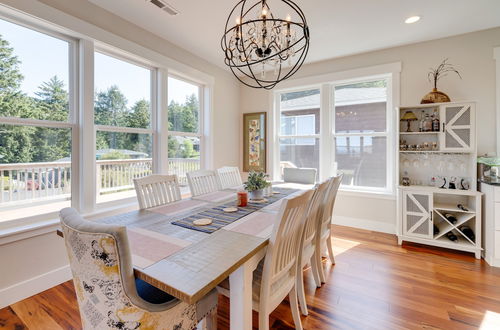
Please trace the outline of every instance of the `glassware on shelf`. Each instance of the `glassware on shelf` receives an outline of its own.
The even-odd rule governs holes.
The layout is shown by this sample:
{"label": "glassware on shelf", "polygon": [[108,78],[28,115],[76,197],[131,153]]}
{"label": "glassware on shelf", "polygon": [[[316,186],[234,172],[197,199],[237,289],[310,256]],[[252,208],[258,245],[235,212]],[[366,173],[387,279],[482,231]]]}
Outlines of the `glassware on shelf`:
{"label": "glassware on shelf", "polygon": [[421,112],[421,118],[419,122],[419,130],[420,132],[424,132],[424,127],[425,117],[425,113],[423,109]]}
{"label": "glassware on shelf", "polygon": [[430,114],[425,114],[425,117],[423,125],[423,130],[424,132],[428,132],[432,131],[432,120],[429,115]]}
{"label": "glassware on shelf", "polygon": [[432,131],[437,132],[441,131],[440,130],[440,122],[437,109],[434,109],[434,112],[432,116]]}
{"label": "glassware on shelf", "polygon": [[412,162],[413,167],[418,168],[420,167],[420,162],[416,157]]}

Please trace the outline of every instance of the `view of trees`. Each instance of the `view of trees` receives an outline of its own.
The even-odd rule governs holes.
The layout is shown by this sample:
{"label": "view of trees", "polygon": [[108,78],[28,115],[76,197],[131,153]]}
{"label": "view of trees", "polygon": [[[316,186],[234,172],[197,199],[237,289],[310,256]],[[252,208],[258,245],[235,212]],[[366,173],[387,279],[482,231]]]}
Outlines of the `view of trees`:
{"label": "view of trees", "polygon": [[[20,70],[21,62],[15,54],[14,50],[0,34],[0,116],[57,121],[67,121],[69,114],[68,92],[63,81],[56,76],[41,84],[34,96],[27,95],[21,88],[21,84],[24,78]],[[0,163],[48,162],[71,156],[71,130],[28,126],[17,126],[0,124]],[[148,128],[151,122],[149,100],[140,100],[129,106],[125,95],[119,90],[118,86],[112,86],[105,90],[96,92],[94,105],[95,123],[99,125],[124,126],[138,128]],[[152,143],[150,135],[105,132],[99,131],[96,137],[96,149],[122,149],[138,151],[151,155]],[[172,101],[169,105],[169,130],[187,132],[198,132],[198,98],[193,94],[182,104]],[[182,141],[172,137],[169,140],[169,156],[187,158],[196,157],[199,153],[194,150],[193,142],[189,139]],[[120,157],[120,153],[110,151],[111,155],[106,155],[106,159],[115,159]]]}

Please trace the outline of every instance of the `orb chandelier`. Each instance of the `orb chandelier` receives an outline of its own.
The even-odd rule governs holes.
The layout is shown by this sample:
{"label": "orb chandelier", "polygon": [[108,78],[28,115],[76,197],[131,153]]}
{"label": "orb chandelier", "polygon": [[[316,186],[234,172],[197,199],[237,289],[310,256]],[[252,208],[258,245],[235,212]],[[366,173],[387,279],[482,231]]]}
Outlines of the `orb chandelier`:
{"label": "orb chandelier", "polygon": [[[226,22],[225,31],[220,44],[225,54],[224,62],[231,70],[238,80],[247,86],[257,88],[272,89],[280,82],[294,75],[305,61],[309,48],[310,35],[306,19],[301,9],[293,2],[289,0],[267,0],[254,1],[240,0],[232,10]],[[276,12],[272,12],[268,3],[273,2]],[[279,11],[281,16],[275,15]]]}

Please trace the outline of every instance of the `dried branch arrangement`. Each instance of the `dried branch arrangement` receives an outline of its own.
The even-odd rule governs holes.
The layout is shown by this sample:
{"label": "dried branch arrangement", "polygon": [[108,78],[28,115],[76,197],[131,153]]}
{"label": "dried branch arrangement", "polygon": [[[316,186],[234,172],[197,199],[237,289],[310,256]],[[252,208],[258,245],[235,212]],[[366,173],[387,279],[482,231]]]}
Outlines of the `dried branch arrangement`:
{"label": "dried branch arrangement", "polygon": [[433,83],[435,88],[437,89],[437,84],[438,80],[446,76],[450,73],[456,73],[462,80],[462,78],[459,72],[455,69],[454,65],[448,63],[448,58],[445,58],[437,68],[431,68],[429,72],[428,73],[428,78],[429,82]]}

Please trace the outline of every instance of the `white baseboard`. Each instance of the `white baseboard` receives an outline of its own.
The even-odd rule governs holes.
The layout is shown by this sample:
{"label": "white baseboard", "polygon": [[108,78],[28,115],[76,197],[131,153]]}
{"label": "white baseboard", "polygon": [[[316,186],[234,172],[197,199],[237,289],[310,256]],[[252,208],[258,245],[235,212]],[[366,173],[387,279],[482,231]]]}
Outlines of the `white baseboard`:
{"label": "white baseboard", "polygon": [[44,274],[39,275],[30,279],[20,282],[8,287],[0,289],[0,309],[53,287],[71,279],[72,277],[71,271],[69,265],[67,265],[53,270]]}
{"label": "white baseboard", "polygon": [[396,234],[396,224],[393,224],[384,222],[365,219],[356,218],[343,216],[333,216],[333,224],[351,227],[367,230],[385,233],[392,234]]}

